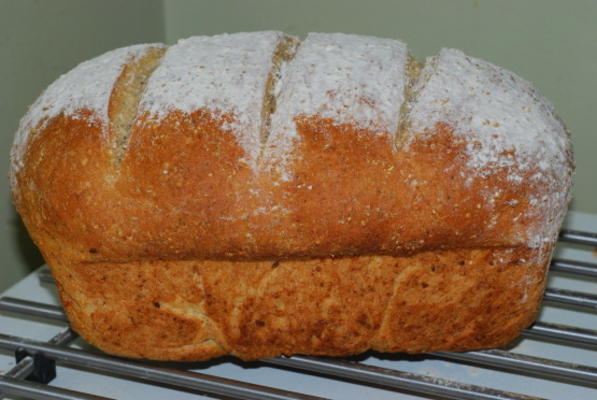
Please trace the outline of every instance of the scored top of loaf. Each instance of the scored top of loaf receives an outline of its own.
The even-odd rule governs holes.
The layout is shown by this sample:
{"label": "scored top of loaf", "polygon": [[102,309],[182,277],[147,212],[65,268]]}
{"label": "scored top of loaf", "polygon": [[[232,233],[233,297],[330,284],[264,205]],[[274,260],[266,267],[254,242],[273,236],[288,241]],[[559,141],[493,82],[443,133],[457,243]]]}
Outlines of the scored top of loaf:
{"label": "scored top of loaf", "polygon": [[402,41],[357,35],[341,34],[311,33],[302,43],[295,57],[283,71],[283,78],[279,83],[279,105],[274,117],[273,130],[287,130],[289,136],[296,137],[295,127],[290,124],[292,118],[298,115],[317,115],[321,118],[329,118],[337,122],[353,124],[362,129],[395,135],[398,128],[400,116],[398,111],[404,99],[405,77],[405,65],[408,58],[408,48]]}
{"label": "scored top of loaf", "polygon": [[293,141],[298,139],[295,118],[302,116],[306,117],[316,115],[320,118],[330,119],[334,124],[350,124],[357,128],[373,133],[389,135],[393,138],[397,133],[400,117],[399,111],[405,99],[405,90],[407,78],[406,69],[408,58],[408,48],[402,41],[365,36],[344,34],[310,33],[300,46],[294,58],[282,67],[281,76],[277,86],[277,108],[272,115],[271,136],[265,158],[272,164],[276,164],[283,180],[290,180],[286,166],[293,147]]}
{"label": "scored top of loaf", "polygon": [[200,36],[181,40],[175,45],[169,48],[158,67],[149,79],[147,87],[141,98],[139,114],[149,113],[150,119],[160,120],[175,110],[189,114],[201,108],[215,114],[233,114],[234,120],[226,126],[235,136],[247,153],[249,159],[255,159],[259,150],[259,135],[262,122],[261,118],[266,82],[272,66],[272,55],[284,35],[280,32],[269,31],[262,32]]}
{"label": "scored top of loaf", "polygon": [[64,74],[48,87],[29,109],[21,121],[14,142],[11,154],[12,168],[18,171],[23,165],[23,155],[26,150],[27,142],[32,132],[40,129],[53,118],[62,113],[77,118],[81,110],[88,110],[93,112],[93,122],[108,126],[108,106],[114,85],[126,63],[144,54],[149,47],[164,46],[160,44],[140,44],[113,50],[88,61],[83,62],[70,71]]}
{"label": "scored top of loaf", "polygon": [[[151,67],[136,69],[134,61],[142,65],[150,49],[164,45],[137,45],[113,51],[81,64],[49,86],[21,121],[11,155],[13,193],[19,194],[18,176],[27,160],[29,146],[51,121],[58,121],[58,128],[47,135],[60,135],[69,119],[88,125],[118,151],[103,153],[113,163],[105,167],[105,182],[127,181],[127,194],[109,192],[122,204],[138,201],[129,194],[152,193],[144,218],[160,214],[167,207],[179,209],[186,218],[199,210],[210,219],[197,229],[232,229],[225,224],[241,220],[259,227],[264,221],[253,222],[265,210],[280,210],[269,222],[283,220],[299,239],[307,241],[316,228],[303,221],[305,215],[290,219],[300,197],[329,208],[330,227],[346,223],[346,235],[361,235],[364,249],[377,239],[384,250],[425,244],[425,240],[407,236],[401,243],[401,217],[411,205],[417,218],[436,211],[434,207],[456,210],[473,225],[476,209],[488,211],[473,237],[482,245],[499,243],[496,226],[510,224],[508,239],[534,246],[554,239],[568,202],[572,167],[568,133],[549,102],[526,81],[505,70],[452,49],[444,49],[429,59],[419,72],[402,41],[354,35],[322,33],[309,34],[302,43],[282,33],[270,31],[183,39],[155,57]],[[112,138],[110,101],[124,91],[134,97],[130,112],[118,114],[119,140]],[[458,168],[458,183],[475,182],[454,196],[449,186],[431,190],[435,173],[455,179],[454,166]],[[438,218],[425,223],[443,224],[437,233],[458,237],[465,229]],[[260,250],[252,231],[237,241],[245,255]],[[174,225],[161,233],[171,241],[195,232]],[[115,227],[114,239],[134,237],[143,227]],[[168,152],[186,144],[190,150],[183,164],[175,165],[183,148]],[[353,184],[346,170],[357,167],[362,180]],[[285,244],[283,231],[274,239],[263,236],[264,243]],[[360,227],[352,229],[352,217],[363,211]],[[125,91],[130,78],[137,83],[136,90]],[[350,246],[333,250],[338,254],[351,251]],[[163,204],[188,196],[174,206]],[[200,204],[198,195],[213,200]],[[375,187],[376,177],[386,187]],[[474,186],[475,195],[464,194]],[[81,193],[72,192],[74,203]],[[197,223],[185,220],[180,226]],[[150,238],[152,245],[162,239]],[[441,168],[432,173],[425,168]],[[61,170],[59,176],[71,174]],[[372,221],[388,221],[375,225]]]}
{"label": "scored top of loaf", "polygon": [[[412,141],[437,135],[437,124],[447,124],[457,138],[461,138],[466,145],[465,150],[468,175],[463,177],[468,184],[478,177],[484,178],[507,170],[506,181],[518,184],[524,182],[537,184],[549,189],[536,192],[529,191],[529,209],[525,216],[540,215],[547,221],[562,221],[566,208],[561,206],[569,201],[570,192],[561,186],[571,172],[571,152],[568,134],[550,102],[527,81],[509,71],[485,61],[467,56],[458,49],[442,49],[437,55],[428,58],[413,89],[413,95],[408,105],[406,118],[411,132],[406,141],[406,150]],[[528,243],[532,246],[539,246],[543,242],[552,241],[557,234],[559,222],[547,229],[543,226],[528,227]],[[484,188],[485,201],[493,203],[503,190],[502,186],[488,187]]]}
{"label": "scored top of loaf", "polygon": [[462,51],[453,49],[442,49],[438,55],[429,58],[414,89],[415,94],[408,117],[411,123],[410,128],[421,136],[433,131],[437,123],[446,123],[453,128],[455,134],[467,138],[468,165],[483,176],[492,171],[486,167],[515,167],[509,176],[512,181],[521,181],[518,171],[538,167],[541,171],[556,170],[559,176],[568,165],[567,154],[560,150],[567,147],[567,137],[563,126],[550,102],[535,89],[530,83],[509,71],[485,61],[466,56]]}
{"label": "scored top of loaf", "polygon": [[[526,159],[532,154],[542,171],[555,171],[558,175],[567,165],[566,152],[561,150],[568,146],[562,123],[555,114],[552,105],[525,80],[506,70],[484,61],[466,56],[459,50],[442,49],[438,55],[429,58],[412,92],[417,95],[409,101],[410,111],[405,116],[412,131],[422,133],[433,129],[437,121],[453,125],[456,134],[469,137],[469,164],[482,174],[487,165],[509,166]],[[407,48],[402,41],[355,35],[309,33],[293,59],[283,63],[276,84],[277,109],[272,114],[271,137],[275,151],[269,152],[269,158],[289,151],[290,139],[296,139],[295,117],[316,115],[340,123],[350,123],[368,131],[396,134],[401,117],[400,110],[405,99]],[[234,115],[234,120],[226,126],[236,137],[250,160],[258,156],[260,148],[259,134],[265,87],[272,64],[272,54],[284,36],[282,32],[267,31],[185,39],[170,47],[149,80],[141,98],[137,117],[147,112],[155,119],[161,119],[174,109],[189,114],[201,108],[217,113]],[[18,171],[22,166],[26,144],[31,134],[60,113],[76,117],[81,110],[93,111],[94,121],[107,126],[109,101],[113,86],[126,63],[144,54],[149,47],[164,46],[160,44],[145,44],[116,49],[79,65],[49,86],[21,120],[11,155],[13,170]],[[508,150],[516,152],[517,159],[507,155]],[[510,179],[521,179],[514,172]]]}

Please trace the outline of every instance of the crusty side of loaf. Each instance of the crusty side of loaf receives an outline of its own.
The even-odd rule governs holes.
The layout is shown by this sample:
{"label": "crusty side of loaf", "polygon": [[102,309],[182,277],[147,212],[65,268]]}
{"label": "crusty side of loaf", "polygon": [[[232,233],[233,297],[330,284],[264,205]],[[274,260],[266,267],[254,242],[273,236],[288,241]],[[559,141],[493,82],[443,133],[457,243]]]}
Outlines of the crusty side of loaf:
{"label": "crusty side of loaf", "polygon": [[[540,301],[546,269],[569,198],[573,166],[568,134],[549,103],[524,80],[493,65],[447,49],[420,65],[411,59],[403,42],[350,35],[314,34],[302,42],[277,32],[190,38],[174,46],[146,45],[120,49],[83,64],[61,78],[43,94],[23,120],[12,151],[13,200],[33,240],[38,245],[55,275],[72,325],[91,343],[116,354],[163,359],[193,360],[231,353],[246,359],[284,354],[352,354],[371,348],[382,351],[464,350],[504,344],[531,322]],[[176,326],[171,336],[163,327]]]}
{"label": "crusty side of loaf", "polygon": [[534,320],[544,286],[548,252],[525,248],[506,248],[501,250],[477,249],[421,253],[408,257],[371,256],[284,261],[242,262],[220,261],[151,261],[119,263],[76,263],[47,254],[59,283],[60,294],[73,326],[87,341],[110,353],[125,356],[169,360],[203,360],[227,354],[249,359],[295,354],[350,355],[370,350],[418,353],[437,350],[468,350],[506,345]]}

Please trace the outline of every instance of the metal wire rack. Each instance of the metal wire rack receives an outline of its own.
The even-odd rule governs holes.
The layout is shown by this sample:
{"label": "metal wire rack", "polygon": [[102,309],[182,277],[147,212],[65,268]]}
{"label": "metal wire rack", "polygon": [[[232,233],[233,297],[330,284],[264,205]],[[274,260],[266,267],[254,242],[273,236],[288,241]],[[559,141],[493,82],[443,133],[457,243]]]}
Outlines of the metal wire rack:
{"label": "metal wire rack", "polygon": [[[130,379],[228,399],[323,399],[314,396],[209,374],[185,370],[162,363],[151,363],[113,357],[91,350],[84,350],[68,345],[78,338],[76,334],[67,327],[46,342],[0,333],[0,349],[12,352],[19,351],[27,355],[0,377],[0,400],[6,396],[17,396],[33,399],[104,400],[110,398],[26,380],[37,367],[36,356],[40,355],[60,365],[72,366],[94,372],[112,374]],[[446,399],[539,399],[535,397],[445,379],[427,375],[369,365],[350,359],[295,356],[262,360],[252,365],[280,368],[394,390],[398,393],[410,393],[426,397]],[[555,380],[597,389],[597,367],[516,353],[497,349],[461,353],[447,352],[429,353],[426,357],[448,360],[519,374],[524,374],[548,380]],[[538,322],[522,332],[522,337],[555,342],[572,347],[581,347],[597,356],[597,330],[559,324]],[[50,321],[68,322],[61,307],[4,296],[0,298],[0,311],[13,315],[35,317]],[[548,288],[543,299],[547,303],[578,309],[591,313],[597,312],[597,296],[593,294],[561,289]],[[597,277],[597,264],[571,260],[553,259],[550,271],[592,279]],[[597,247],[597,233],[563,230],[560,235],[560,242]],[[42,284],[53,283],[53,278],[45,268],[38,274]]]}

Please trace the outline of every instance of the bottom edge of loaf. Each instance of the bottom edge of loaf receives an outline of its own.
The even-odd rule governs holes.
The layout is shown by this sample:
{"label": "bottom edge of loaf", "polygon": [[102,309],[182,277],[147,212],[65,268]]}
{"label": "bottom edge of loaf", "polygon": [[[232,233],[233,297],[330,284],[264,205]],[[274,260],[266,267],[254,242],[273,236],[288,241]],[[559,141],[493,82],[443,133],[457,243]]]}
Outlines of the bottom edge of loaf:
{"label": "bottom edge of loaf", "polygon": [[432,351],[460,351],[501,346],[513,339],[534,320],[542,297],[551,249],[515,248],[450,250],[426,252],[404,257],[372,256],[302,260],[246,262],[218,261],[136,261],[128,263],[76,263],[60,252],[44,254],[56,279],[61,299],[73,328],[89,343],[109,353],[122,356],[160,360],[199,361],[230,354],[246,360],[296,354],[343,356],[362,353],[367,351],[421,353]]}

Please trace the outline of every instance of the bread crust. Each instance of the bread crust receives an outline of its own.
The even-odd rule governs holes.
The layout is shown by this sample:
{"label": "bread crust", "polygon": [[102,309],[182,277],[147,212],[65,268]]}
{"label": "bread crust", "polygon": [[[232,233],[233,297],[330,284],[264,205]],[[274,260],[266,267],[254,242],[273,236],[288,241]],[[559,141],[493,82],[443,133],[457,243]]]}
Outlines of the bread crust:
{"label": "bread crust", "polygon": [[[368,350],[417,352],[487,348],[505,344],[531,323],[539,306],[551,254],[569,197],[573,167],[568,133],[541,97],[514,77],[455,52],[445,51],[428,63],[419,79],[404,44],[359,37],[359,47],[376,50],[370,60],[344,36],[324,35],[310,37],[294,56],[291,40],[276,32],[239,39],[239,63],[229,67],[241,77],[228,83],[246,91],[262,86],[266,98],[249,91],[250,100],[214,111],[208,97],[232,72],[192,70],[205,85],[205,105],[191,110],[163,109],[159,117],[151,113],[159,86],[150,76],[177,72],[175,55],[198,48],[212,50],[213,63],[222,63],[234,38],[197,39],[165,52],[162,47],[136,47],[132,57],[119,50],[110,62],[114,85],[104,107],[70,106],[45,117],[26,118],[14,147],[12,176],[14,204],[57,279],[60,295],[72,325],[89,342],[112,354],[167,360],[202,360],[225,354],[251,359],[296,353],[331,355],[354,354]],[[481,94],[502,101],[503,93],[465,92],[480,76],[499,83],[509,76],[504,92],[520,84],[530,111],[512,109],[503,126],[493,121],[474,125],[486,110],[468,106]],[[306,65],[330,46],[338,57],[337,68],[355,79],[356,84],[319,94],[317,85],[305,87],[298,99],[331,103],[307,105],[322,112],[303,112],[290,95],[309,74]],[[368,63],[384,72],[378,61],[387,56],[402,64],[386,76],[403,76],[390,90],[404,89],[403,99],[393,104],[375,104],[390,96],[371,97],[371,88],[384,87],[374,76],[364,80],[350,68],[367,70]],[[433,97],[451,77],[443,65],[450,62],[473,76],[453,84],[442,98]],[[247,78],[242,57],[278,63],[274,69],[258,68]],[[31,111],[41,113],[57,94],[50,89]],[[525,129],[546,137],[536,145],[527,137],[512,139],[508,135],[525,134]],[[315,70],[316,82],[329,82],[328,67]],[[241,106],[268,122],[243,119]],[[541,113],[537,127],[520,116]],[[352,114],[343,106],[349,101],[357,102]],[[235,103],[234,90],[227,90],[227,101]],[[258,51],[249,46],[255,38],[261,40]],[[276,59],[281,43],[289,47]],[[457,115],[446,104],[465,111]]]}
{"label": "bread crust", "polygon": [[[243,151],[209,114],[198,112],[188,116],[173,115],[157,126],[149,124],[133,131],[128,151],[118,171],[99,130],[78,119],[57,117],[30,143],[28,157],[37,162],[27,163],[21,172],[23,181],[36,183],[20,186],[18,207],[31,230],[49,229],[67,245],[78,261],[110,260],[117,262],[146,259],[201,259],[262,260],[374,254],[400,256],[418,251],[441,248],[525,246],[527,228],[548,218],[529,199],[543,195],[545,187],[529,179],[536,171],[530,170],[521,183],[507,181],[507,169],[485,177],[462,178],[471,174],[462,155],[466,143],[454,136],[450,127],[438,126],[433,137],[412,142],[408,151],[396,152],[389,137],[363,134],[349,125],[339,126],[313,118],[298,122],[302,143],[296,147],[292,181],[279,183],[275,170],[268,170],[266,164],[258,175],[242,163]],[[163,134],[175,128],[177,135]],[[492,202],[487,201],[487,192],[492,192]],[[40,218],[29,223],[29,216]]]}
{"label": "bread crust", "polygon": [[118,263],[71,263],[67,260],[49,258],[59,285],[60,295],[73,327],[87,341],[110,353],[123,356],[167,360],[204,360],[229,353],[246,360],[282,355],[309,354],[340,356],[360,353],[368,350],[417,353],[439,350],[461,351],[505,345],[534,320],[543,291],[548,252],[525,248],[434,251],[404,257],[370,256],[281,261],[244,262],[234,261],[145,261]]}

